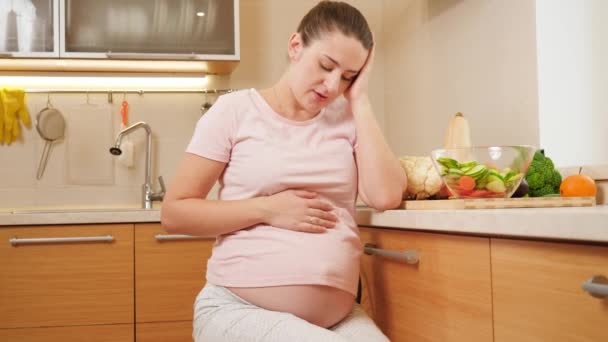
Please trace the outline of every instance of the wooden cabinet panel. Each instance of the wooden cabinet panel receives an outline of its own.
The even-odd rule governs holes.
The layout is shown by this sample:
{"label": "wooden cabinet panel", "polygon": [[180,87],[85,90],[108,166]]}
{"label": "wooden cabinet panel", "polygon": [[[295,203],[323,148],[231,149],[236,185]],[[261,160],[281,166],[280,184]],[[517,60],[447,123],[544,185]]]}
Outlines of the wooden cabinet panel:
{"label": "wooden cabinet panel", "polygon": [[81,341],[86,342],[132,342],[134,334],[134,324],[116,324],[114,325],[74,326],[70,327],[23,328],[11,329],[0,329],[0,341],[21,342],[41,342],[39,341],[52,342]]}
{"label": "wooden cabinet panel", "polygon": [[136,278],[135,286],[136,290],[136,322],[184,321],[193,319],[193,307],[195,298],[205,284],[206,267],[215,239],[203,239],[169,240],[159,241],[154,237],[158,234],[166,234],[159,224],[136,224],[135,235],[136,264],[135,268]]}
{"label": "wooden cabinet panel", "polygon": [[136,342],[164,342],[168,341],[175,342],[193,342],[192,334],[193,324],[191,319],[190,321],[180,322],[143,323],[138,323],[136,329]]}
{"label": "wooden cabinet panel", "polygon": [[416,249],[421,257],[418,265],[412,265],[379,256],[363,255],[361,274],[363,292],[362,305],[393,342],[410,341],[492,341],[492,310],[489,238],[456,236],[386,229],[361,228],[361,238],[363,243],[375,243],[379,248],[395,251],[403,251],[407,249]]}
{"label": "wooden cabinet panel", "polygon": [[608,300],[594,298],[580,288],[584,282],[594,275],[602,274],[608,277],[608,246],[598,246],[496,239],[491,239],[493,284],[495,341],[608,341],[608,330],[605,325],[608,321]]}
{"label": "wooden cabinet panel", "polygon": [[[133,224],[113,224],[109,225],[22,227],[0,229],[0,286],[0,328],[36,327],[125,323],[133,323],[134,317],[133,264]],[[44,238],[104,236],[113,235],[114,242],[79,242],[21,245],[14,246],[9,243],[10,238]]]}

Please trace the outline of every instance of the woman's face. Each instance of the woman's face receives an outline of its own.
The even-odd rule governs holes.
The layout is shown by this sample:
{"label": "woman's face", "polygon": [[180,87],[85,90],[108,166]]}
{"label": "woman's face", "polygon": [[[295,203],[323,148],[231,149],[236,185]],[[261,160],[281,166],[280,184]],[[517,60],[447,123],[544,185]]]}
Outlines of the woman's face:
{"label": "woman's face", "polygon": [[369,51],[355,38],[346,36],[338,31],[324,33],[319,39],[311,41],[308,47],[304,47],[299,34],[292,35],[289,42],[289,55],[291,60],[290,75],[290,86],[300,106],[308,112],[316,113],[343,93],[349,87],[364,65]]}

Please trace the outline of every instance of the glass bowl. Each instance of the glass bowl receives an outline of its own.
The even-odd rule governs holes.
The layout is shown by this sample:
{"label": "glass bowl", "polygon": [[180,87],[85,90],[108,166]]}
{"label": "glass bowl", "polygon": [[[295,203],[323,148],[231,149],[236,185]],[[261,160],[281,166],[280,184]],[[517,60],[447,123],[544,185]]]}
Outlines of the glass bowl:
{"label": "glass bowl", "polygon": [[528,145],[519,145],[517,146],[484,146],[465,148],[438,149],[431,152],[433,162],[442,179],[451,193],[451,197],[462,198],[510,198],[517,189],[525,175],[537,149]]}

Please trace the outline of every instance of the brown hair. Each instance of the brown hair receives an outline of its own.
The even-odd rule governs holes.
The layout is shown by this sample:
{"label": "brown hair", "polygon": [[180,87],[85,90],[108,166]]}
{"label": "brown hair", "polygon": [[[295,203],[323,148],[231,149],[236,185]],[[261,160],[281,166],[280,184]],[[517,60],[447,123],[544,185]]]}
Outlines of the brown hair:
{"label": "brown hair", "polygon": [[370,50],[373,45],[373,40],[371,31],[365,18],[358,9],[344,2],[323,0],[314,7],[304,16],[299,25],[297,31],[301,35],[304,46],[307,46],[313,41],[320,38],[322,34],[330,32],[336,29],[345,35],[358,39],[366,50]]}

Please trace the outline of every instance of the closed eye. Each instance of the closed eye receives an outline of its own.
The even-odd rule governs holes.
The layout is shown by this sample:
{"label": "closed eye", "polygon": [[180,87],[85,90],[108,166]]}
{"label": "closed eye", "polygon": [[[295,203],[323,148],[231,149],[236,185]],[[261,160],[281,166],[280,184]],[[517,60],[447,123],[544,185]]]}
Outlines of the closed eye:
{"label": "closed eye", "polygon": [[331,72],[333,69],[330,67],[326,66],[321,63],[319,64],[322,69],[326,71]]}
{"label": "closed eye", "polygon": [[[329,72],[333,71],[333,67],[327,66],[322,63],[319,63],[320,66],[324,71]],[[341,79],[346,82],[350,82],[353,81],[356,76],[357,75],[350,76],[352,77],[347,77],[343,75],[342,77],[341,75]]]}

